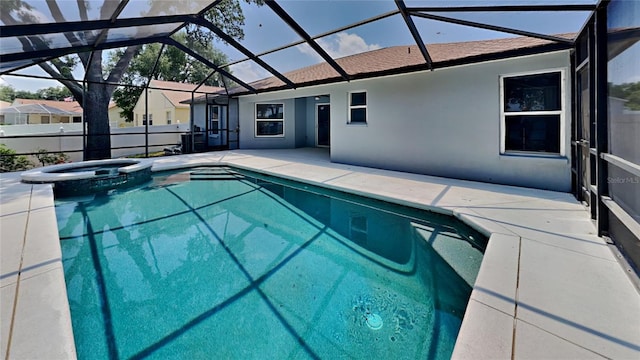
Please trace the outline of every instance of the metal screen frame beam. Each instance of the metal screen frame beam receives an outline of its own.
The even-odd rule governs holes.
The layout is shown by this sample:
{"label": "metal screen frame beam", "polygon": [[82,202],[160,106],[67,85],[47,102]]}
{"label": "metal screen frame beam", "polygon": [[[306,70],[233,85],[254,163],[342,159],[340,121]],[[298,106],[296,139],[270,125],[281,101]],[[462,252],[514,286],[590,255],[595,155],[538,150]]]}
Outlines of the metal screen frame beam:
{"label": "metal screen frame beam", "polygon": [[394,0],[405,22],[417,45],[429,68],[429,69],[433,69],[433,65],[432,60],[427,50],[424,42],[411,17],[403,0]]}
{"label": "metal screen frame beam", "polygon": [[311,37],[282,7],[274,1],[265,1],[265,5],[272,9],[276,15],[277,15],[300,36],[335,70],[339,73],[344,80],[349,81],[350,77],[340,65],[314,40]]}
{"label": "metal screen frame beam", "polygon": [[191,56],[206,65],[223,75],[223,76],[227,77],[240,85],[244,87],[254,94],[257,93],[256,89],[236,77],[212,62],[207,59],[196,53],[191,49],[171,38],[164,38],[161,42],[175,47]]}
{"label": "metal screen frame beam", "polygon": [[[383,14],[348,25],[313,36],[312,39],[316,40],[323,37],[328,36],[344,31],[363,25],[365,25],[375,21],[380,20],[399,14],[399,10],[395,10]],[[259,57],[273,53],[293,47],[306,43],[306,40],[301,40],[256,54],[257,57]],[[245,60],[237,60],[239,61],[234,61],[224,65],[224,66],[228,66],[236,64],[241,62]]]}
{"label": "metal screen frame beam", "polygon": [[183,23],[191,21],[194,17],[193,15],[167,15],[165,16],[136,18],[116,19],[112,22],[112,20],[77,21],[60,23],[27,24],[4,26],[0,34],[0,38],[22,36],[28,36],[45,35],[55,33],[74,32],[100,30],[107,30],[115,28],[131,27],[172,23]]}
{"label": "metal screen frame beam", "polygon": [[209,21],[203,18],[199,18],[191,23],[207,28],[230,45],[261,66],[286,84],[291,88],[296,88],[295,84],[289,79],[276,70],[263,60],[257,57],[256,55],[241,44]]}
{"label": "metal screen frame beam", "polygon": [[[5,62],[28,60],[36,58],[42,59],[44,60],[31,64],[30,66],[36,65],[42,62],[46,61],[66,55],[86,52],[90,52],[96,50],[102,50],[122,47],[126,47],[134,45],[141,45],[151,43],[162,43],[166,38],[166,36],[156,36],[137,39],[132,39],[106,43],[93,47],[93,45],[83,45],[52,49],[46,49],[17,53],[7,54],[0,56],[0,61]],[[15,69],[10,70],[14,71]]]}
{"label": "metal screen frame beam", "polygon": [[574,44],[574,40],[553,36],[510,28],[464,20],[430,14],[419,12],[410,12],[411,15],[428,19],[461,25],[485,29],[495,31],[523,36],[551,41],[561,43],[570,44]]}
{"label": "metal screen frame beam", "polygon": [[569,4],[565,5],[506,5],[502,6],[498,5],[490,6],[473,6],[431,7],[408,7],[408,11],[443,12],[528,12],[551,11],[595,11],[597,7],[596,5],[582,4]]}

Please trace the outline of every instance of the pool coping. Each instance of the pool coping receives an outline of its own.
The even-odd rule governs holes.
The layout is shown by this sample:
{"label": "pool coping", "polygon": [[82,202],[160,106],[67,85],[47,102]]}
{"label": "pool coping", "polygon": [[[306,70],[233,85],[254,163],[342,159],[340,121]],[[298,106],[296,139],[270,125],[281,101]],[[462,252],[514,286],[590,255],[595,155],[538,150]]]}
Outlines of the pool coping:
{"label": "pool coping", "polygon": [[[153,160],[153,172],[198,166],[225,165],[438,212],[454,216],[490,237],[453,354],[454,358],[575,357],[631,358],[640,352],[640,295],[606,242],[596,236],[588,211],[569,194],[412,174],[340,164],[330,162],[328,152],[314,149],[293,150],[241,150],[167,157]],[[3,175],[0,179],[2,242],[2,352],[12,358],[75,358],[75,352],[62,266],[52,190],[49,184],[22,184],[14,175]],[[10,255],[19,256],[19,263],[10,259]]]}
{"label": "pool coping", "polygon": [[[67,163],[55,165],[47,166],[45,171],[41,168],[26,171],[20,174],[23,181],[31,183],[46,183],[50,182],[89,179],[96,176],[96,171],[83,171],[64,173],[55,173],[55,171],[62,171],[77,168],[79,163]],[[154,161],[145,159],[106,159],[104,160],[95,160],[82,162],[82,167],[108,165],[126,162],[127,164],[118,168],[118,172],[127,174],[152,167]]]}

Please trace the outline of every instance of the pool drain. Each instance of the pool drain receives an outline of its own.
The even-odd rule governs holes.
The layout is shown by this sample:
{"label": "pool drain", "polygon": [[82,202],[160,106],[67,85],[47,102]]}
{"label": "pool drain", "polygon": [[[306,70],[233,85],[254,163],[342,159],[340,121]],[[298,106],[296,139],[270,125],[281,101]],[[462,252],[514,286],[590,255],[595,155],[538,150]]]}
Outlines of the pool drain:
{"label": "pool drain", "polygon": [[367,326],[373,330],[378,330],[382,328],[383,326],[383,320],[378,314],[370,313],[365,316]]}

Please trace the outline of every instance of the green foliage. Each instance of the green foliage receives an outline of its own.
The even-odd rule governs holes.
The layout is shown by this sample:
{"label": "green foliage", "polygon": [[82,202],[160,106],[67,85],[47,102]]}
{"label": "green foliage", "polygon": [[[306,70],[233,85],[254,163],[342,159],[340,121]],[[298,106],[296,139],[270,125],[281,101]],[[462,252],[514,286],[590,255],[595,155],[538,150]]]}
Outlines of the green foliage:
{"label": "green foliage", "polygon": [[51,100],[64,101],[64,99],[69,97],[73,97],[72,93],[68,88],[60,86],[61,87],[50,87],[37,90],[36,94],[39,99]]}
{"label": "green foliage", "polygon": [[609,83],[609,96],[615,97],[627,100],[624,106],[631,110],[640,110],[640,82],[636,82],[634,83],[626,83],[615,85]]}
{"label": "green foliage", "polygon": [[[112,98],[122,110],[120,114],[129,122],[133,122],[133,110],[146,84],[153,73],[153,79],[158,80],[198,84],[207,79],[205,85],[218,86],[224,86],[221,78],[216,74],[206,79],[213,71],[210,67],[172,46],[165,47],[161,57],[157,60],[162,45],[156,43],[144,45],[136,56],[131,61],[127,70],[122,76],[120,84],[130,85],[118,87],[114,92]],[[188,26],[184,30],[173,35],[173,39],[191,49],[216,65],[227,64],[229,60],[225,54],[213,47],[214,33],[192,24]],[[245,19],[241,9],[239,0],[224,0],[206,14],[205,18],[234,38],[240,40],[245,37],[242,28]],[[117,63],[124,53],[125,49],[118,49],[110,54],[105,70],[110,71]],[[263,0],[243,0],[249,3],[263,4]],[[156,68],[154,73],[154,64]]]}
{"label": "green foliage", "polygon": [[15,98],[15,91],[12,86],[6,85],[0,85],[0,99],[1,101],[12,102]]}
{"label": "green foliage", "polygon": [[28,99],[38,99],[38,95],[35,93],[29,91],[23,90],[16,90],[15,93],[15,98]]}
{"label": "green foliage", "polygon": [[0,144],[0,172],[6,172],[21,171],[26,170],[32,167],[33,165],[27,158],[26,156],[20,155],[16,155],[16,152],[14,150],[7,148],[5,144]]}
{"label": "green foliage", "polygon": [[[103,50],[95,49],[43,62],[38,64],[46,73],[60,81],[83,106],[87,121],[86,160],[111,157],[110,137],[104,136],[109,120],[107,114],[109,101],[114,97],[120,100],[119,106],[124,110],[125,115],[130,121],[132,106],[121,99],[138,99],[130,92],[124,92],[114,96],[114,90],[124,88],[90,82],[86,93],[81,83],[72,78],[72,71],[81,65],[85,70],[85,77],[90,80],[99,82],[103,79],[112,84],[141,85],[152,72],[127,71],[132,60],[136,55],[144,53],[144,48],[152,45],[143,46],[135,45],[127,48],[115,56],[110,56],[107,63],[103,61]],[[99,13],[101,18],[107,19],[117,11],[123,2],[109,0],[99,1],[80,1],[46,0],[46,7],[54,21],[61,23],[67,21],[64,14],[76,14],[81,19],[89,19]],[[203,16],[232,37],[239,40],[243,38],[244,17],[239,1],[261,5],[264,0],[221,0]],[[157,76],[166,80],[196,82],[205,78],[213,71],[202,64],[173,53],[176,49],[167,48],[169,58],[178,57],[167,64],[159,64],[165,71]],[[41,22],[38,15],[42,9],[36,9],[24,0],[0,0],[0,20],[4,24],[35,24]],[[214,35],[209,30],[193,25],[188,25],[183,29],[184,35],[174,35],[174,37],[186,36],[190,48],[197,51],[204,50],[203,56],[212,59],[222,56],[222,53],[209,52]],[[142,1],[148,5],[148,15],[182,13],[189,7],[191,2],[156,0]],[[44,36],[28,36],[21,43],[23,50],[28,51],[37,49],[45,50],[52,40]],[[86,38],[103,37],[101,30],[88,31],[70,32],[63,34],[70,44],[83,44]],[[209,84],[217,84],[219,79],[212,77]],[[152,68],[154,63],[147,60],[145,67]]]}
{"label": "green foliage", "polygon": [[11,85],[0,85],[0,100],[9,102],[13,102],[14,98],[29,99],[34,99],[53,100],[62,101],[68,97],[72,97],[72,93],[68,88],[60,86],[58,87],[51,87],[39,89],[35,93],[33,92],[21,90],[15,90]]}
{"label": "green foliage", "polygon": [[44,166],[64,163],[69,161],[69,157],[63,153],[51,153],[47,151],[49,150],[39,148],[37,151],[36,157],[40,162]]}

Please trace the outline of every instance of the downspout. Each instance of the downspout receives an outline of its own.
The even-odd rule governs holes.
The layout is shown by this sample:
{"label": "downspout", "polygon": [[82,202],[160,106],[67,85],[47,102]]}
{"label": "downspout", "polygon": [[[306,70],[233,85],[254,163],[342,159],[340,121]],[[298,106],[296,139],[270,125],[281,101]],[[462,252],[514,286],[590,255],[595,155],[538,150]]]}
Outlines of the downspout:
{"label": "downspout", "polygon": [[148,105],[148,86],[146,86],[145,89],[145,158],[149,157],[148,135],[149,135],[148,131],[150,119],[149,120]]}
{"label": "downspout", "polygon": [[82,131],[83,156],[83,160],[87,160],[87,123],[84,108],[85,110],[86,100],[86,90],[87,92],[86,75],[83,81],[83,87],[82,85],[83,91],[82,101],[83,103],[82,107],[83,109],[82,121],[82,125],[83,133]]}
{"label": "downspout", "polygon": [[209,109],[208,97],[208,93],[205,93],[205,117],[204,115],[205,121],[205,133],[203,137],[204,140],[206,144],[207,150],[208,150],[209,145],[209,141],[208,136],[209,138],[209,132],[211,129],[209,128],[211,119],[210,116],[211,115]]}
{"label": "downspout", "polygon": [[[194,111],[190,111],[190,126],[191,132],[190,130],[191,136],[190,149],[190,153],[194,153],[195,152],[195,148],[194,144],[195,140],[195,136],[194,131],[195,133],[194,124]],[[194,92],[191,92],[191,105],[192,103],[193,105],[195,96],[194,97]]]}

